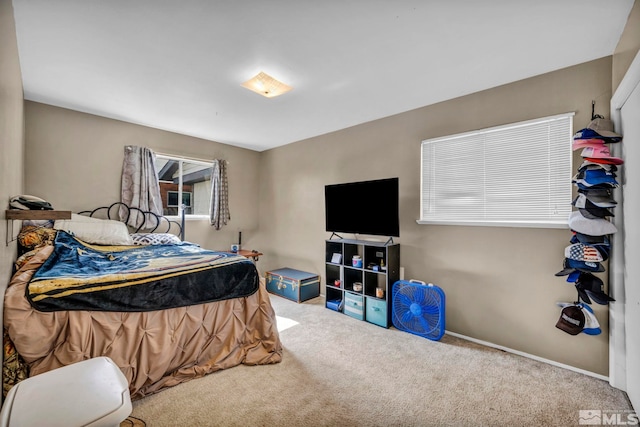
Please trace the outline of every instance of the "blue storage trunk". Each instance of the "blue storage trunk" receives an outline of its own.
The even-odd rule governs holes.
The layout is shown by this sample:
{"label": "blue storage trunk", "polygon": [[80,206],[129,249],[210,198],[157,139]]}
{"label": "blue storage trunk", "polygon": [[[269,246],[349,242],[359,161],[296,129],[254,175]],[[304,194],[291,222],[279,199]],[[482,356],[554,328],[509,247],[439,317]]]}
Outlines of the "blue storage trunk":
{"label": "blue storage trunk", "polygon": [[320,279],[319,275],[290,268],[282,268],[266,272],[266,287],[268,292],[275,294],[299,303],[320,296]]}

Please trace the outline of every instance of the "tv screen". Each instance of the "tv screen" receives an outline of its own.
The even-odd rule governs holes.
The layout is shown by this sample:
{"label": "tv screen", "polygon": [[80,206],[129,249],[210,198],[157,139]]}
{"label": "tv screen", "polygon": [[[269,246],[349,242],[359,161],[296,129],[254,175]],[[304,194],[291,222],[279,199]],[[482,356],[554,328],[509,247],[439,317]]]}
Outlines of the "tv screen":
{"label": "tv screen", "polygon": [[378,235],[393,237],[399,237],[399,178],[389,178],[385,179],[329,185],[325,185],[325,207],[326,231],[361,234]]}

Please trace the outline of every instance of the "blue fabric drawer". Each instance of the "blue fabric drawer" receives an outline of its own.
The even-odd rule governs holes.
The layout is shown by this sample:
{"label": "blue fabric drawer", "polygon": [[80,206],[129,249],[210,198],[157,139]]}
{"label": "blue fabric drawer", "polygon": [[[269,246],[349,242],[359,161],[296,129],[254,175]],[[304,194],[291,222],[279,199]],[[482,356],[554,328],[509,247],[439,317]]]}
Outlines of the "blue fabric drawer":
{"label": "blue fabric drawer", "polygon": [[283,268],[269,271],[265,274],[266,286],[268,292],[278,295],[297,302],[301,302],[320,296],[320,277],[315,274],[289,268]]}
{"label": "blue fabric drawer", "polygon": [[348,315],[359,320],[364,320],[364,299],[362,295],[358,295],[347,292],[346,291],[345,296],[344,314]]}
{"label": "blue fabric drawer", "polygon": [[372,298],[366,298],[366,316],[365,320],[371,323],[373,323],[386,328],[388,327],[387,305],[386,301]]}
{"label": "blue fabric drawer", "polygon": [[326,308],[328,308],[335,311],[340,311],[340,306],[342,302],[342,300],[338,299],[334,300],[327,300],[326,303]]}

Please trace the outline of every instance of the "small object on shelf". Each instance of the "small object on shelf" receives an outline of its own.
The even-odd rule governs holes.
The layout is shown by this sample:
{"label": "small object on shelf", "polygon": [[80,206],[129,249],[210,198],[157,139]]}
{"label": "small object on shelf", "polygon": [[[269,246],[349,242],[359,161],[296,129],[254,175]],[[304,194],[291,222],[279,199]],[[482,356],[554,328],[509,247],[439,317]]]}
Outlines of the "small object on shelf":
{"label": "small object on shelf", "polygon": [[384,298],[384,289],[380,287],[377,287],[376,290],[376,297],[381,299]]}
{"label": "small object on shelf", "polygon": [[380,268],[382,271],[386,271],[386,266],[384,262],[384,259],[381,259],[380,264]]}
{"label": "small object on shelf", "polygon": [[250,250],[252,251],[240,249],[237,252],[237,254],[243,256],[252,260],[255,262],[259,260],[259,257],[263,255],[264,254],[260,252],[255,250]]}
{"label": "small object on shelf", "polygon": [[333,253],[332,257],[331,262],[335,264],[340,264],[342,259],[342,255],[339,253]]}
{"label": "small object on shelf", "polygon": [[335,279],[337,280],[334,280],[334,286],[336,287],[340,287],[341,285],[341,281],[339,279]]}
{"label": "small object on shelf", "polygon": [[362,283],[358,282],[355,282],[353,285],[353,290],[357,292],[361,292],[363,287]]}
{"label": "small object on shelf", "polygon": [[358,268],[362,268],[362,260],[361,256],[357,255],[354,255],[352,258],[352,266]]}
{"label": "small object on shelf", "polygon": [[26,210],[53,210],[53,206],[48,202],[38,197],[30,195],[20,195],[10,198],[10,205],[11,209]]}
{"label": "small object on shelf", "polygon": [[340,311],[340,306],[342,302],[342,300],[338,299],[334,300],[327,300],[326,303],[326,307],[332,310],[336,311]]}

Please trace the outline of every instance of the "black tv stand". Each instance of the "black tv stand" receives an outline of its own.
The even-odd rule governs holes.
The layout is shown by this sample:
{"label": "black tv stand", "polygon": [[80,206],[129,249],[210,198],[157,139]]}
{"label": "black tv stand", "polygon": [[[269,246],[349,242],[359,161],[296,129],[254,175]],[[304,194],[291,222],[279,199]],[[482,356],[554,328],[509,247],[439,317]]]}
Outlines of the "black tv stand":
{"label": "black tv stand", "polygon": [[392,326],[392,294],[393,284],[400,279],[400,245],[396,243],[388,244],[382,242],[358,240],[334,239],[325,241],[325,307],[349,316],[372,323],[385,328]]}
{"label": "black tv stand", "polygon": [[334,232],[332,232],[332,234],[329,239],[330,240],[335,236],[337,236],[338,239],[344,239],[341,236]]}
{"label": "black tv stand", "polygon": [[386,241],[385,246],[389,245],[390,244],[394,244],[393,237],[388,237],[390,238]]}

